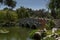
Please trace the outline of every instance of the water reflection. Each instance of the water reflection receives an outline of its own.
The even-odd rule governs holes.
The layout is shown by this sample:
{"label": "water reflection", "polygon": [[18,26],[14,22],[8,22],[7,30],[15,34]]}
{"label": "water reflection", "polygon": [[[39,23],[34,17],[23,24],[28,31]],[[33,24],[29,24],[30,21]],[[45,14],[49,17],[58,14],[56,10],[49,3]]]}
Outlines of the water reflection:
{"label": "water reflection", "polygon": [[5,33],[0,33],[0,40],[32,40],[29,38],[28,37],[31,30],[24,28],[16,27],[18,28],[10,27],[12,28],[8,28],[6,29],[10,31],[11,32],[4,34]]}
{"label": "water reflection", "polygon": [[31,40],[33,40],[29,38],[29,37],[25,40]]}

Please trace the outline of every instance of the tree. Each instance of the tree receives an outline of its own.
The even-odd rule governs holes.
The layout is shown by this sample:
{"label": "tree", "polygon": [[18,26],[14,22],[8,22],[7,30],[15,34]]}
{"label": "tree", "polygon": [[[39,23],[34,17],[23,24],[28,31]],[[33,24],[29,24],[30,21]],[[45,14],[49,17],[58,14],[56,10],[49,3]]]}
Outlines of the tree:
{"label": "tree", "polygon": [[54,20],[50,19],[45,26],[46,26],[47,29],[51,29],[55,27],[55,23]]}
{"label": "tree", "polygon": [[21,7],[20,8],[16,10],[17,14],[18,14],[18,18],[28,18],[29,16],[29,10],[25,9],[27,8]]}
{"label": "tree", "polygon": [[54,2],[55,4],[54,0],[50,0],[49,7],[51,10],[51,17],[52,15],[55,19],[56,18],[55,7]]}
{"label": "tree", "polygon": [[51,12],[51,16],[53,16],[53,18],[56,18],[57,14],[56,16],[56,10],[60,9],[60,0],[50,0],[50,2],[48,6],[50,8]]}
{"label": "tree", "polygon": [[5,0],[4,4],[12,8],[14,8],[16,6],[16,2],[13,0]]}
{"label": "tree", "polygon": [[0,0],[0,3],[3,3],[3,0]]}
{"label": "tree", "polygon": [[28,9],[29,15],[31,18],[34,14],[34,11],[30,8],[26,8],[27,11]]}
{"label": "tree", "polygon": [[12,0],[0,0],[0,3],[8,6],[9,7],[14,8],[16,5],[16,1]]}
{"label": "tree", "polygon": [[46,17],[47,17],[48,13],[49,12],[44,10],[46,9],[38,9],[40,10],[35,10],[34,13],[35,16],[38,17],[43,17],[41,18]]}

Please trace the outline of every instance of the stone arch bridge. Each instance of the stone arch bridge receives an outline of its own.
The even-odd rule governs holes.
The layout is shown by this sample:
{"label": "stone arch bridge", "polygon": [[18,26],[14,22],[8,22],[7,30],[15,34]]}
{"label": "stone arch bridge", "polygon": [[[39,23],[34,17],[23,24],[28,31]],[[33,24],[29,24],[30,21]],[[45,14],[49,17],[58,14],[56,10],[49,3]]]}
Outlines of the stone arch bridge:
{"label": "stone arch bridge", "polygon": [[30,28],[36,29],[36,28],[40,27],[46,23],[46,20],[42,18],[36,19],[38,18],[26,18],[24,19],[20,19],[19,22],[19,26]]}

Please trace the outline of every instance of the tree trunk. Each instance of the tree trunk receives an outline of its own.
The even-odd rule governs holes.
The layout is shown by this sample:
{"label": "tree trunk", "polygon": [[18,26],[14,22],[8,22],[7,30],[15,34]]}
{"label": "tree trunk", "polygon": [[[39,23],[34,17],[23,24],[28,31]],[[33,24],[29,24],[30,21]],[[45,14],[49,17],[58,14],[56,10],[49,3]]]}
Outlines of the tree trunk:
{"label": "tree trunk", "polygon": [[56,13],[54,9],[52,9],[51,11],[51,15],[55,20],[56,18]]}

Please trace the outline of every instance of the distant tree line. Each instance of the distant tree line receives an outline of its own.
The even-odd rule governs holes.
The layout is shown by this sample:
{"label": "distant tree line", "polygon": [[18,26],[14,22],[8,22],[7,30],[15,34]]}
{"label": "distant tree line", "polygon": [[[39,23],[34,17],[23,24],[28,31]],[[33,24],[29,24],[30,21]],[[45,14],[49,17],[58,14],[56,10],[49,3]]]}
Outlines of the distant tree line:
{"label": "distant tree line", "polygon": [[19,18],[27,18],[32,17],[37,18],[35,17],[40,18],[38,17],[43,18],[45,18],[43,17],[49,18],[50,14],[49,16],[50,13],[44,9],[34,10],[33,10],[30,8],[21,7],[17,9],[16,10],[16,11],[18,15]]}

